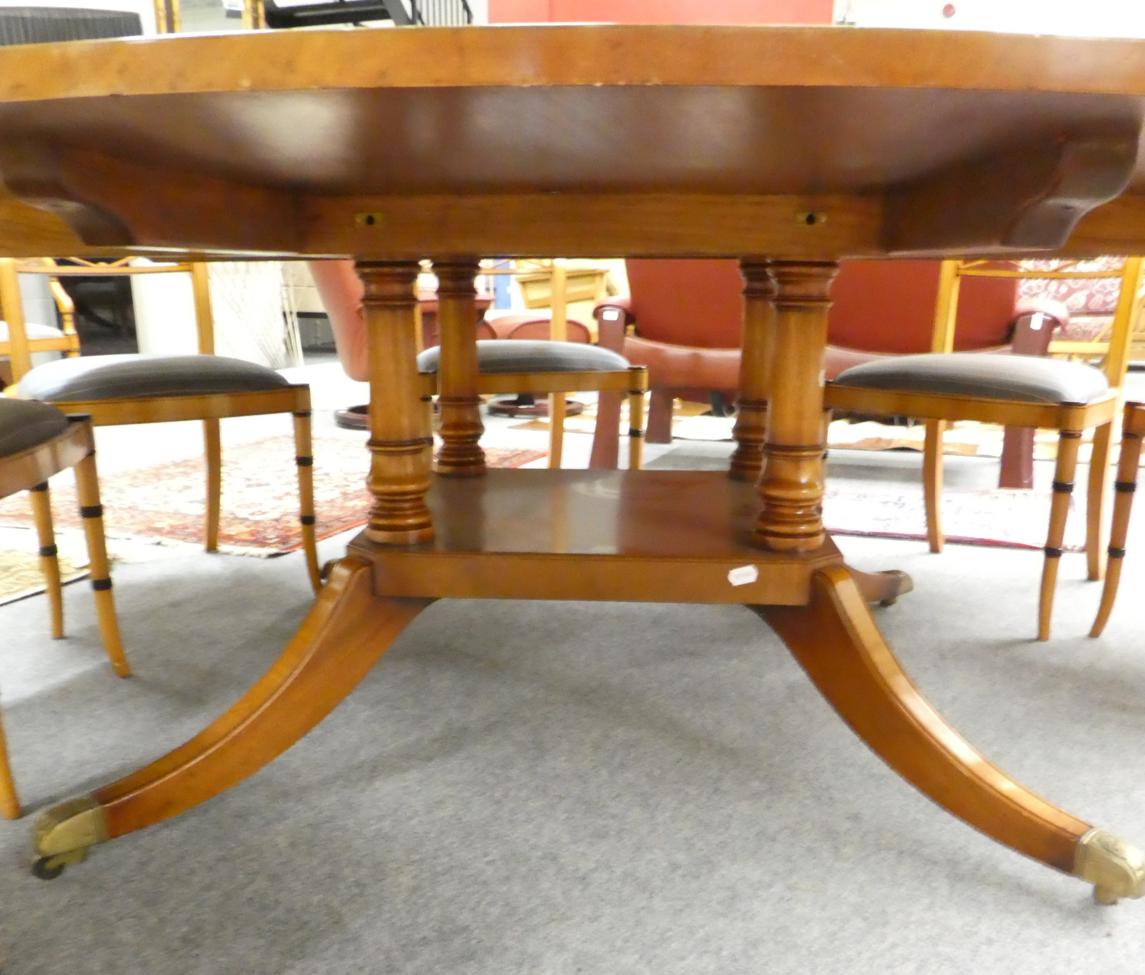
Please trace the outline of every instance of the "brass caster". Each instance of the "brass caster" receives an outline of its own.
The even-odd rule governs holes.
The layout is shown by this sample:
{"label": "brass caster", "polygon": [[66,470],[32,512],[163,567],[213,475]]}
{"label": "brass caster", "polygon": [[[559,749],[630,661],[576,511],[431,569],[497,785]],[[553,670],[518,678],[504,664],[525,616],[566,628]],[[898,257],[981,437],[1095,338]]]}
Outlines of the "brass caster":
{"label": "brass caster", "polygon": [[38,857],[33,860],[31,871],[34,876],[43,880],[51,880],[57,878],[69,864],[81,862],[86,858],[88,848],[82,848],[67,853],[44,857]]}
{"label": "brass caster", "polygon": [[108,838],[104,809],[92,796],[84,796],[61,803],[45,811],[36,821],[35,828],[33,874],[42,879],[55,879],[67,865],[80,862],[85,858],[90,847]]}
{"label": "brass caster", "polygon": [[1080,878],[1094,884],[1094,898],[1097,903],[1105,905],[1116,904],[1121,897],[1140,898],[1145,894],[1145,852],[1105,830],[1092,829],[1078,840],[1074,873]]}
{"label": "brass caster", "polygon": [[913,591],[913,581],[909,574],[900,570],[884,570],[881,574],[898,578],[898,587],[895,594],[884,599],[879,602],[880,607],[889,607],[894,605],[897,601],[899,596],[906,594]]}

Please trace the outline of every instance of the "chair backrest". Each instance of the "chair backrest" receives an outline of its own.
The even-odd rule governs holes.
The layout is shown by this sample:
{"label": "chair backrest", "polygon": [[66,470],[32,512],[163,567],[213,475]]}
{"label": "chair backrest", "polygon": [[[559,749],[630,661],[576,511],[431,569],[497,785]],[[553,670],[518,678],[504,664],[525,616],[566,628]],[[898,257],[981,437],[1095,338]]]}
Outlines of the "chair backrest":
{"label": "chair backrest", "polygon": [[[74,258],[67,264],[60,264],[50,259],[20,260],[0,258],[0,307],[8,324],[9,340],[6,346],[0,342],[0,356],[9,355],[13,381],[17,382],[31,369],[31,352],[61,348],[54,340],[36,341],[28,337],[19,286],[19,274],[45,275],[50,278],[52,294],[64,324],[65,335],[75,336],[74,319],[74,303],[60,284],[60,279],[68,277],[106,277],[150,274],[189,273],[191,277],[196,329],[197,349],[200,354],[215,354],[214,334],[209,283],[206,264],[182,262],[140,265],[131,264],[127,258],[109,261],[98,261]],[[79,350],[78,337],[71,351]]]}
{"label": "chair backrest", "polygon": [[985,277],[959,283],[949,278],[955,263],[930,260],[844,260],[833,287],[827,339],[831,344],[878,353],[912,353],[942,351],[943,309],[944,288],[957,286],[958,293],[954,302],[953,349],[970,350],[1007,345],[1017,294],[1017,281]]}
{"label": "chair backrest", "polygon": [[1069,358],[1098,359],[1111,386],[1120,386],[1129,365],[1130,353],[1135,342],[1143,341],[1138,329],[1142,314],[1142,287],[1145,280],[1145,261],[1139,257],[1102,257],[1091,261],[1055,260],[1021,261],[1005,269],[1021,277],[1024,291],[1040,298],[1063,303],[1070,319],[1094,317],[1105,324],[1091,335],[1080,338],[1070,335],[1056,335],[1050,343],[1050,355]]}
{"label": "chair backrest", "polygon": [[[552,324],[548,316],[529,317],[525,315],[513,315],[485,322],[493,336],[505,339],[537,341],[550,339]],[[592,342],[592,336],[588,327],[579,321],[567,318],[565,323],[566,335],[563,341],[567,341],[588,344]],[[499,322],[507,323],[508,327],[498,325]]]}
{"label": "chair backrest", "polygon": [[644,259],[625,261],[632,309],[636,324],[636,333],[641,337],[666,343],[711,348],[737,348],[741,346],[742,324],[742,282],[737,262],[732,260],[677,260]]}

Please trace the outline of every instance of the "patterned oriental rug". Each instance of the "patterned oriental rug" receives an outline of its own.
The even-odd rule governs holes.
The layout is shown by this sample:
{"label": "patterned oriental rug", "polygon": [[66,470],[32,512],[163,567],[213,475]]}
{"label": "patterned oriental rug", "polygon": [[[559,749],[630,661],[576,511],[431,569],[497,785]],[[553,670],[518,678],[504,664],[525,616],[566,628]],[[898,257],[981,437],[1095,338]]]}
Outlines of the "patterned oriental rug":
{"label": "patterned oriental rug", "polygon": [[[1009,489],[969,490],[946,487],[942,496],[942,524],[947,543],[1039,550],[1044,547],[1049,523],[1050,492]],[[926,542],[925,509],[921,484],[900,490],[837,477],[833,482],[829,479],[823,502],[824,523],[832,534],[905,539]],[[1068,552],[1084,552],[1085,532],[1085,511],[1072,496],[1062,548]]]}
{"label": "patterned oriental rug", "polygon": [[[283,554],[301,547],[298,519],[298,491],[292,438],[283,435],[224,450],[220,550],[236,554],[270,556]],[[202,544],[205,497],[205,472],[202,457],[100,476],[106,536],[165,544]],[[366,452],[361,440],[314,438],[314,485],[317,536],[320,540],[364,524],[369,499],[366,487]],[[57,530],[80,526],[72,477],[66,472],[52,481],[52,507]],[[486,459],[490,467],[517,468],[545,456],[541,451],[486,448]],[[32,526],[31,512],[25,492],[0,501],[0,525]]]}
{"label": "patterned oriental rug", "polygon": [[[0,605],[43,592],[45,588],[38,555],[34,547],[26,551],[0,549]],[[68,558],[61,556],[59,560],[62,584],[66,584],[87,577],[89,573],[87,564],[75,565]]]}
{"label": "patterned oriental rug", "polygon": [[[947,542],[1039,550],[1045,545],[1051,497],[1049,490],[974,489],[946,484],[942,497],[943,526]],[[823,504],[823,520],[832,534],[926,541],[925,509],[921,481],[885,481],[875,477],[858,477],[835,474],[828,477]],[[681,442],[646,465],[649,469],[672,470],[701,469],[726,470],[731,444],[691,442]],[[1083,551],[1085,534],[1084,489],[1071,496],[1063,547],[1067,551]]]}
{"label": "patterned oriental rug", "polygon": [[[926,425],[919,423],[909,426],[886,424],[875,421],[858,421],[839,419],[829,424],[829,447],[868,450],[908,449],[922,452]],[[677,400],[673,414],[672,433],[675,441],[704,442],[731,441],[734,417],[707,416],[704,405]],[[970,456],[1000,457],[1003,444],[1003,428],[995,424],[960,421],[949,425],[944,438],[944,453]],[[595,431],[596,415],[595,398],[578,394],[571,397],[583,403],[585,412],[566,419],[565,433],[590,435]],[[1058,434],[1051,430],[1038,430],[1035,435],[1034,456],[1038,461],[1056,459]],[[523,420],[515,425],[516,429],[539,431],[548,430],[548,420]],[[1088,463],[1091,435],[1087,434],[1079,452],[1079,463]],[[627,403],[622,408],[622,437],[627,427]]]}

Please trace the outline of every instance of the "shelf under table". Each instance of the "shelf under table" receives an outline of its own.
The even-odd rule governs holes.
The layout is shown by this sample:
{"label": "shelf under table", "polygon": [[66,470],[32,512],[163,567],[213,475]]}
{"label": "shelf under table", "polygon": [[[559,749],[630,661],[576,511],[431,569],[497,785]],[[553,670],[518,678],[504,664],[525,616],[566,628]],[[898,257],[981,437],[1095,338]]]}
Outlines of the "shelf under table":
{"label": "shelf under table", "polygon": [[713,471],[493,470],[478,478],[435,477],[428,498],[436,533],[434,541],[413,547],[374,544],[361,534],[350,543],[350,553],[373,562],[376,594],[393,597],[523,598],[802,605],[808,601],[810,577],[816,569],[842,560],[832,541],[809,553],[772,552],[752,542],[751,531],[761,503],[755,486]]}

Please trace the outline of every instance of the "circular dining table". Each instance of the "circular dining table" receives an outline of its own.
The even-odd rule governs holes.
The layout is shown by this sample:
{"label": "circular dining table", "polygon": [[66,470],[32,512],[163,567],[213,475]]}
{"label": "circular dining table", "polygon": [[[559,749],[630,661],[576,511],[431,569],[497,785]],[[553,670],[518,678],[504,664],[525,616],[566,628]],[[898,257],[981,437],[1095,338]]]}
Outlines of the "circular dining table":
{"label": "circular dining table", "polygon": [[[36,826],[37,872],[51,876],[98,844],[169,819],[237,784],[305,735],[344,698],[422,608],[436,598],[674,601],[749,605],[775,631],[843,721],[904,779],[989,838],[1091,884],[1104,903],[1145,892],[1145,857],[1137,848],[1038,797],[983,757],[931,706],[898,664],[867,604],[896,598],[905,579],[851,569],[823,529],[823,354],[832,280],[840,259],[870,256],[1003,256],[1145,252],[1145,159],[1139,159],[1145,101],[1145,41],[840,28],[612,26],[539,26],[223,34],[22,46],[0,51],[0,255],[175,254],[206,258],[354,257],[364,285],[370,361],[367,521],[281,656],[243,697],[190,741],[123,778],[43,812]],[[485,470],[476,382],[473,279],[482,256],[738,257],[743,273],[744,332],[736,447],[729,471]],[[436,381],[417,373],[415,283],[420,259],[434,261],[443,357]],[[442,445],[434,458],[428,398],[439,394]]]}

